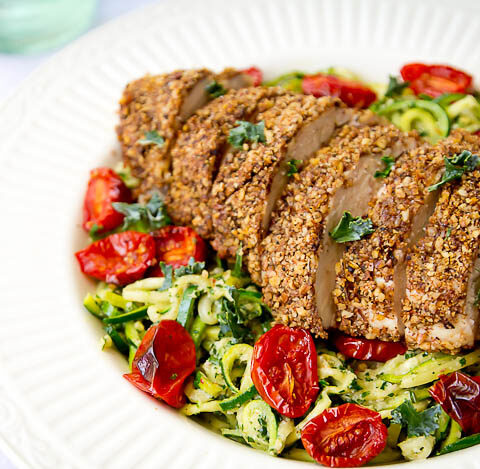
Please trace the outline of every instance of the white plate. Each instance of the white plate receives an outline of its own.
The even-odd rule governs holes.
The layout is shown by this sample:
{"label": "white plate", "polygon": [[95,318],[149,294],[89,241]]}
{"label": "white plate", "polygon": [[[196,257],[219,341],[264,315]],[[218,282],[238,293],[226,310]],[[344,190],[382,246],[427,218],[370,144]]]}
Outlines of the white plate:
{"label": "white plate", "polygon": [[[82,296],[92,286],[78,271],[72,254],[87,241],[80,227],[81,203],[89,169],[107,162],[117,148],[115,133],[117,102],[126,82],[143,74],[169,71],[176,68],[204,66],[212,68],[258,64],[271,75],[292,69],[315,70],[332,64],[349,67],[370,79],[382,81],[407,61],[448,62],[462,67],[480,77],[479,16],[450,3],[431,0],[416,1],[356,0],[222,0],[178,0],[141,10],[111,23],[69,46],[28,80],[0,111],[0,267],[1,271],[0,294],[0,441],[19,466],[30,468],[168,468],[173,469],[197,468],[300,467],[302,463],[275,459],[217,436],[138,392],[120,376],[127,366],[117,355],[100,352],[96,344],[101,333],[99,324],[81,308]],[[424,467],[480,467],[480,447],[415,464]]]}

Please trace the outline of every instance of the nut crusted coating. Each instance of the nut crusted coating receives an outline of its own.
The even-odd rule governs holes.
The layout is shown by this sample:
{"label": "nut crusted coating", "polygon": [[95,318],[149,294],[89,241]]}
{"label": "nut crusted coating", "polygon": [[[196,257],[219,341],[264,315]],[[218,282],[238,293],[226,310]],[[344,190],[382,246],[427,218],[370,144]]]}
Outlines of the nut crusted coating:
{"label": "nut crusted coating", "polygon": [[334,211],[333,202],[339,189],[349,186],[355,178],[355,171],[362,157],[369,155],[376,155],[380,158],[389,147],[395,145],[396,140],[402,138],[400,131],[391,125],[375,125],[376,121],[368,122],[369,114],[365,112],[358,117],[359,123],[365,120],[366,126],[347,125],[340,129],[328,147],[320,149],[298,174],[293,176],[272,217],[272,225],[262,244],[262,277],[264,300],[274,313],[277,321],[295,327],[307,328],[318,337],[326,337],[326,332],[322,322],[321,313],[317,308],[315,285],[320,252],[324,249],[324,236],[328,227],[326,226],[329,214]]}
{"label": "nut crusted coating", "polygon": [[459,138],[454,134],[434,147],[426,146],[416,149],[398,160],[392,172],[377,195],[368,214],[376,228],[375,232],[368,238],[353,243],[349,246],[340,263],[336,266],[337,276],[334,298],[337,308],[337,320],[339,328],[351,335],[397,342],[403,337],[402,304],[405,293],[406,274],[405,269],[405,260],[409,248],[415,245],[422,233],[429,216],[435,206],[436,194],[427,192],[427,188],[437,182],[444,169],[444,155],[451,151],[456,152],[462,148]]}
{"label": "nut crusted coating", "polygon": [[[117,128],[118,138],[121,144],[124,164],[132,169],[132,174],[142,180],[138,193],[146,195],[151,189],[163,189],[170,179],[170,165],[169,150],[175,138],[177,130],[188,112],[184,107],[187,98],[195,86],[212,75],[210,71],[202,69],[196,70],[176,71],[168,74],[153,76],[146,76],[128,84],[120,101],[120,123]],[[156,130],[166,141],[162,147],[154,144],[143,145],[137,142],[143,138],[146,132]]]}
{"label": "nut crusted coating", "polygon": [[248,270],[255,282],[260,282],[260,269],[259,246],[264,234],[264,219],[270,200],[273,180],[280,169],[289,149],[289,145],[304,127],[311,123],[329,109],[341,108],[341,104],[338,100],[329,98],[316,99],[309,96],[294,95],[277,98],[273,108],[260,115],[257,119],[265,122],[266,144],[254,144],[247,150],[233,154],[233,162],[228,161],[228,168],[222,165],[223,170],[215,185],[217,190],[214,194],[212,216],[215,236],[212,244],[222,257],[233,257],[238,248],[242,245]]}
{"label": "nut crusted coating", "polygon": [[173,175],[169,193],[166,202],[173,220],[176,224],[192,226],[202,237],[209,238],[211,234],[211,222],[208,205],[210,194],[216,173],[224,153],[228,147],[227,141],[230,130],[235,127],[237,120],[249,120],[255,117],[257,110],[262,107],[262,100],[269,100],[273,97],[288,94],[285,90],[278,88],[251,87],[229,92],[220,97],[201,109],[185,123],[171,152]]}
{"label": "nut crusted coating", "polygon": [[[414,248],[407,263],[407,287],[403,310],[406,343],[412,348],[419,348],[424,350],[457,353],[462,349],[473,347],[478,325],[478,305],[474,305],[475,293],[479,286],[478,281],[480,277],[478,257],[480,241],[480,169],[465,173],[461,180],[444,185],[434,212],[430,218],[425,230],[425,235]],[[465,132],[455,131],[449,139],[456,142],[452,145],[440,145],[445,148],[444,156],[450,156],[463,150],[469,150],[478,155],[480,148],[480,138]]]}

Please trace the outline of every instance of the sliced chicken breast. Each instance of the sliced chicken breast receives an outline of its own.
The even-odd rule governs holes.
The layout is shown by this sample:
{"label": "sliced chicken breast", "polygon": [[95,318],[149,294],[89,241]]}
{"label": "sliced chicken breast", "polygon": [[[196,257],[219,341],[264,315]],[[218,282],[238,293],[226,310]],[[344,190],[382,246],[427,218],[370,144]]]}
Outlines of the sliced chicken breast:
{"label": "sliced chicken breast", "polygon": [[[425,228],[425,235],[412,250],[406,265],[406,296],[403,303],[403,318],[405,325],[405,338],[409,348],[456,353],[462,349],[473,347],[478,329],[479,315],[477,296],[480,286],[480,168],[472,172],[465,173],[461,180],[448,183],[438,190],[440,196],[434,212]],[[468,133],[456,131],[448,139],[451,143],[446,142],[439,145],[443,155],[449,157],[464,150],[468,150],[475,154],[480,154],[480,139]]]}
{"label": "sliced chicken breast", "polygon": [[254,281],[260,284],[260,244],[269,225],[272,210],[286,183],[288,162],[294,159],[300,162],[306,160],[321,146],[327,143],[337,126],[342,124],[349,118],[351,111],[344,107],[339,100],[330,98],[317,99],[310,96],[295,95],[276,99],[275,106],[257,118],[265,122],[266,144],[255,144],[242,152],[238,152],[226,158],[220,172],[213,191],[212,217],[214,232],[213,246],[223,257],[233,257],[240,246],[242,246],[247,267]]}
{"label": "sliced chicken breast", "polygon": [[369,202],[380,184],[374,177],[376,171],[382,169],[381,155],[399,155],[408,148],[415,144],[415,138],[403,133],[391,125],[382,124],[372,119],[371,113],[360,113],[360,120],[372,125],[348,125],[342,128],[329,146],[321,149],[289,183],[272,217],[272,225],[262,244],[262,277],[264,300],[271,308],[278,321],[291,326],[307,328],[317,336],[326,337],[326,330],[335,325],[332,294],[335,284],[335,265],[343,253],[344,245],[335,243],[329,235],[345,211],[349,211],[355,216],[363,215],[367,211]]}
{"label": "sliced chicken breast", "polygon": [[186,122],[171,152],[173,177],[167,200],[167,205],[172,218],[176,224],[192,226],[203,238],[210,238],[212,229],[208,205],[211,189],[224,154],[229,147],[228,142],[229,132],[235,127],[238,120],[255,121],[257,113],[266,106],[270,104],[272,99],[288,93],[280,88],[251,87],[233,91],[216,99],[201,109]]}
{"label": "sliced chicken breast", "polygon": [[[133,175],[141,179],[142,183],[139,193],[145,194],[151,189],[163,189],[168,182],[170,171],[170,161],[168,154],[180,124],[208,100],[205,87],[212,78],[211,72],[205,69],[195,70],[178,71],[163,75],[153,76],[146,76],[128,84],[120,101],[120,123],[117,130],[125,165],[131,168]],[[163,145],[139,143],[147,133],[155,130],[164,140]]]}
{"label": "sliced chicken breast", "polygon": [[399,159],[394,169],[375,199],[369,212],[369,216],[377,229],[369,238],[353,243],[349,247],[337,269],[336,287],[334,297],[337,307],[337,321],[339,328],[349,334],[368,338],[395,341],[401,340],[404,334],[404,326],[402,316],[402,304],[405,297],[407,277],[406,272],[406,264],[408,253],[424,235],[424,230],[429,218],[434,211],[440,192],[429,192],[428,187],[434,184],[441,176],[444,170],[444,156],[450,152],[461,149],[458,138],[453,135],[436,146],[424,146]]}
{"label": "sliced chicken breast", "polygon": [[[227,69],[217,75],[205,69],[199,70],[182,70],[163,75],[147,76],[128,84],[120,101],[120,123],[117,129],[118,138],[121,144],[123,157],[125,165],[131,168],[133,175],[141,179],[141,186],[136,192],[146,197],[151,190],[159,190],[165,194],[170,181],[171,171],[170,151],[175,141],[178,130],[192,114],[212,99],[205,88],[215,80],[226,89],[250,86],[252,81],[248,75],[233,69]],[[164,141],[162,145],[151,143],[140,143],[147,133],[155,130]]]}

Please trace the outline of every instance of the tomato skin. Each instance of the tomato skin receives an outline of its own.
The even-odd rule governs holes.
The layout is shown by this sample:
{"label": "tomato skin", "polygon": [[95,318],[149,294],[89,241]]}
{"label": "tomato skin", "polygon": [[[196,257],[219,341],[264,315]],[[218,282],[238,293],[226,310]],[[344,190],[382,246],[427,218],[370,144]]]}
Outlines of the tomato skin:
{"label": "tomato skin", "polygon": [[131,231],[116,233],[90,244],[87,248],[74,253],[80,265],[82,272],[97,279],[110,283],[121,285],[127,284],[142,278],[147,268],[154,263],[155,253],[155,244],[152,236],[148,234]]}
{"label": "tomato skin", "polygon": [[252,85],[255,86],[260,86],[263,81],[263,73],[258,67],[252,66],[252,67],[242,70],[243,73],[249,75],[252,79],[253,80]]}
{"label": "tomato skin", "polygon": [[96,232],[101,233],[109,231],[119,226],[123,221],[124,215],[114,210],[112,206],[112,202],[131,202],[132,198],[130,190],[126,186],[123,181],[112,169],[105,167],[101,167],[91,170],[83,205],[83,227],[86,231],[90,231],[95,224],[99,228]]}
{"label": "tomato skin", "polygon": [[406,353],[407,347],[402,342],[388,342],[377,340],[370,340],[362,338],[349,336],[339,333],[335,335],[334,342],[335,347],[343,354],[347,357],[362,360],[370,360],[382,362],[385,362],[398,355]]}
{"label": "tomato skin", "polygon": [[345,104],[351,107],[361,108],[365,108],[369,106],[377,99],[375,92],[369,88],[359,83],[346,80],[335,76],[320,74],[305,76],[302,81],[302,89],[305,94],[311,94],[316,97],[327,96],[339,97]]}
{"label": "tomato skin", "polygon": [[156,398],[160,398],[173,408],[181,408],[186,402],[184,393],[185,381],[195,370],[196,364],[195,344],[189,333],[176,320],[163,320],[159,324],[153,325],[148,329],[135,355],[132,365],[132,372],[123,376],[139,389]]}
{"label": "tomato skin", "polygon": [[[151,233],[154,239],[156,248],[156,257],[158,262],[164,262],[169,265],[172,265],[174,269],[188,264],[189,260],[193,257],[196,262],[203,262],[206,258],[206,245],[202,238],[191,228],[170,225],[162,228],[156,231]],[[151,276],[163,276],[160,266],[155,266],[150,273]]]}
{"label": "tomato skin", "polygon": [[295,418],[304,415],[316,398],[319,392],[316,349],[312,337],[309,332],[303,329],[296,329],[281,325],[276,325],[260,337],[254,346],[251,368],[251,376],[254,384],[259,394],[267,403],[281,414],[291,418]]}
{"label": "tomato skin", "polygon": [[448,375],[442,375],[439,379],[429,390],[430,393],[434,400],[441,405],[443,409],[451,418],[459,423],[465,433],[472,434],[480,432],[480,377],[471,377],[461,372],[456,371]]}
{"label": "tomato skin", "polygon": [[301,432],[301,437],[304,447],[311,457],[321,464],[331,467],[359,467],[382,452],[386,445],[387,435],[387,428],[383,423],[379,413],[355,404],[344,404],[339,406],[326,409],[323,413],[309,421]]}
{"label": "tomato skin", "polygon": [[433,97],[437,97],[445,93],[467,93],[472,84],[472,76],[469,75],[462,71],[446,65],[428,65],[421,63],[411,63],[403,66],[400,71],[402,78],[406,81],[410,82],[410,88],[417,94],[425,94]]}

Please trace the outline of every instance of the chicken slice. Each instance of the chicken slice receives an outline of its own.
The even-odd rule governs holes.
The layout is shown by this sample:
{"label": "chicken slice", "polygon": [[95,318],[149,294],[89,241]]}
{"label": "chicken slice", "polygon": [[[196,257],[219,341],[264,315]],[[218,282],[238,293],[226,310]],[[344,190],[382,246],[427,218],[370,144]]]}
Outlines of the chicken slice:
{"label": "chicken slice", "polygon": [[[170,150],[175,141],[178,129],[198,109],[205,105],[210,99],[205,87],[215,80],[226,88],[238,88],[251,85],[251,78],[243,73],[228,68],[216,76],[206,69],[198,70],[182,70],[155,76],[146,76],[128,84],[120,101],[120,123],[117,128],[118,138],[121,144],[124,164],[132,169],[132,174],[142,181],[137,193],[146,196],[153,189],[166,193],[171,175]],[[156,131],[164,140],[163,145],[138,143],[144,138],[146,133]]]}
{"label": "chicken slice", "polygon": [[[474,171],[465,173],[460,181],[448,183],[438,190],[440,196],[434,212],[425,228],[425,235],[412,250],[406,265],[406,296],[403,303],[403,317],[405,324],[405,338],[409,348],[419,348],[424,350],[457,353],[462,349],[473,347],[478,329],[479,315],[477,296],[480,286],[480,167]],[[453,144],[445,142],[439,146],[444,155],[449,157],[464,150],[468,150],[478,155],[480,150],[480,138],[465,132],[455,131],[449,139]]]}
{"label": "chicken slice", "polygon": [[271,103],[271,99],[288,93],[280,88],[251,87],[233,91],[216,99],[201,109],[187,121],[179,135],[176,143],[171,152],[172,164],[172,181],[166,202],[173,221],[177,224],[191,226],[204,238],[210,238],[212,229],[208,206],[208,202],[213,183],[224,154],[228,148],[228,138],[230,130],[235,127],[238,120],[254,121],[259,111],[266,105]]}
{"label": "chicken slice", "polygon": [[381,156],[387,154],[396,156],[415,144],[415,138],[403,133],[393,126],[373,121],[369,112],[360,113],[360,119],[371,125],[347,125],[339,131],[328,147],[322,148],[289,183],[273,215],[270,229],[262,244],[262,277],[264,300],[271,308],[278,321],[292,326],[307,328],[317,336],[326,337],[326,330],[335,324],[332,294],[335,284],[335,265],[343,253],[344,245],[333,241],[329,233],[338,222],[344,211],[349,211],[355,216],[363,215],[368,210],[368,203],[380,184],[374,177],[376,171],[382,169]]}
{"label": "chicken slice", "polygon": [[242,246],[247,267],[254,281],[260,284],[260,243],[269,225],[272,210],[287,181],[287,167],[290,160],[304,161],[329,140],[337,126],[342,124],[351,116],[351,111],[343,106],[339,100],[330,98],[317,99],[310,96],[294,95],[277,98],[273,107],[258,116],[258,120],[265,123],[266,143],[255,143],[243,151],[230,153],[225,159],[213,188],[211,202],[214,237],[212,244],[222,257],[233,257],[240,246]]}
{"label": "chicken slice", "polygon": [[402,318],[402,305],[405,295],[407,278],[406,269],[407,253],[424,236],[424,229],[435,208],[438,199],[439,191],[429,192],[428,187],[432,185],[440,178],[444,168],[444,154],[461,149],[459,139],[454,135],[434,147],[424,146],[399,159],[395,167],[376,197],[369,212],[369,216],[377,229],[369,238],[353,243],[348,249],[337,268],[337,279],[334,297],[337,307],[337,320],[339,328],[349,334],[368,338],[395,341],[401,340],[404,334],[404,326]]}

